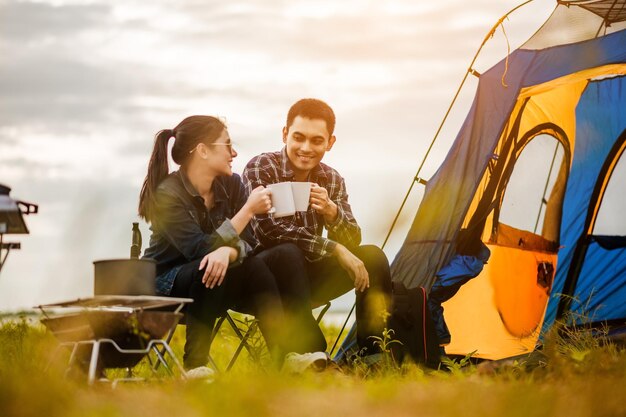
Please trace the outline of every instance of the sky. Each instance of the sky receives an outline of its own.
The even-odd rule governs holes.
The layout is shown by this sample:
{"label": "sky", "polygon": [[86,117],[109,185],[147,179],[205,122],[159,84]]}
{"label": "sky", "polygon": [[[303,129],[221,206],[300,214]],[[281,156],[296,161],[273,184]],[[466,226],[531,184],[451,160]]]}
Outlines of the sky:
{"label": "sky", "polygon": [[[144,178],[155,132],[172,127],[189,114],[209,114],[225,118],[238,153],[233,169],[240,173],[248,160],[259,153],[281,149],[281,132],[289,105],[302,97],[315,97],[327,101],[337,113],[336,144],[323,160],[344,175],[354,213],[363,229],[364,243],[381,244],[437,128],[477,48],[498,18],[518,4],[519,0],[440,1],[436,2],[347,0],[341,1],[266,0],[251,1],[171,0],[18,1],[0,0],[0,181],[11,187],[11,197],[38,204],[40,213],[25,217],[31,234],[6,236],[5,240],[21,242],[22,249],[10,253],[0,276],[0,311],[28,308],[40,304],[93,295],[93,260],[129,257],[132,222],[140,221],[136,214],[138,194]],[[481,73],[529,38],[548,17],[557,3],[551,0],[535,0],[504,22],[508,43],[500,28],[489,42],[474,67]],[[466,114],[478,81],[470,77],[420,175],[428,179],[441,163]],[[421,197],[422,186],[416,188],[385,250],[391,261],[401,244]],[[139,222],[146,243],[150,234],[147,224]],[[339,307],[352,304],[349,296],[338,303]]]}

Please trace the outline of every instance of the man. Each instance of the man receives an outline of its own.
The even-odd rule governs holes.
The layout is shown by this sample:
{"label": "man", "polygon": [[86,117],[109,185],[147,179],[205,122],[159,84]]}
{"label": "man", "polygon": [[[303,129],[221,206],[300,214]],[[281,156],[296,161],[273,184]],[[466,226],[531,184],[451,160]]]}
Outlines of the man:
{"label": "man", "polygon": [[[298,212],[294,215],[278,218],[271,215],[257,215],[251,223],[262,247],[270,247],[287,242],[295,243],[305,254],[313,305],[318,305],[335,298],[355,288],[356,293],[357,340],[362,353],[367,355],[379,352],[371,336],[382,337],[391,298],[391,281],[388,261],[382,250],[372,245],[361,246],[361,229],[354,218],[349,204],[344,180],[336,170],[321,162],[326,152],[331,150],[336,140],[334,135],[335,117],[333,110],[325,102],[315,99],[302,99],[295,103],[288,112],[286,125],[283,129],[283,142],[285,146],[281,151],[260,154],[247,164],[243,174],[244,183],[249,191],[259,186],[283,182],[311,182],[310,203],[307,212]],[[326,350],[326,341],[320,341],[319,350]],[[322,236],[325,228],[328,232],[326,237]]]}

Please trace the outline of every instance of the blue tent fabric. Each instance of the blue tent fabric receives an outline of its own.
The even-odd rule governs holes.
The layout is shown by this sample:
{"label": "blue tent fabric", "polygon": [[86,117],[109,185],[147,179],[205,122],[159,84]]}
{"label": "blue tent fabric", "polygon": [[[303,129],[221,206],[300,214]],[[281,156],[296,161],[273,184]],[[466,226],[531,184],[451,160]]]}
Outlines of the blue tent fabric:
{"label": "blue tent fabric", "polygon": [[[560,242],[562,248],[558,254],[558,265],[552,289],[552,294],[562,294],[571,267],[577,243],[584,237],[587,215],[596,183],[604,178],[597,179],[616,141],[626,129],[626,76],[590,82],[581,96],[576,111],[577,128],[576,133],[576,147],[564,198]],[[623,250],[609,251],[603,249],[595,242],[590,245],[585,256],[583,269],[579,275],[578,287],[571,296],[583,303],[590,302],[589,307],[593,309],[602,305],[602,309],[595,311],[594,321],[617,317],[626,318],[626,258]],[[553,296],[548,303],[543,329],[547,330],[553,323],[556,317],[560,297]]]}
{"label": "blue tent fabric", "polygon": [[575,300],[571,306],[571,310],[574,314],[574,318],[577,324],[582,324],[588,322],[606,321],[626,318],[626,268],[626,248],[608,250],[601,247],[598,243],[594,242],[589,246],[580,276],[586,279],[579,279],[574,296]]}
{"label": "blue tent fabric", "polygon": [[431,289],[428,300],[428,306],[432,316],[440,343],[445,344],[450,343],[451,337],[450,333],[444,318],[444,310],[442,303],[450,299],[458,292],[460,288],[470,280],[478,276],[487,262],[490,256],[490,252],[487,246],[483,245],[477,256],[462,255],[458,254],[454,255],[448,264],[441,269],[436,275],[436,279]]}
{"label": "blue tent fabric", "polygon": [[489,249],[485,246],[478,257],[463,255],[454,255],[449,263],[445,266],[436,274],[437,279],[431,289],[431,293],[436,288],[442,288],[451,287],[456,285],[465,278],[474,278],[481,272],[490,255]]}
{"label": "blue tent fabric", "polygon": [[516,102],[520,89],[552,80],[556,78],[589,68],[626,62],[626,29],[598,38],[572,44],[556,46],[542,50],[516,50],[509,56],[506,77],[507,88],[502,85],[502,76],[505,72],[505,60],[500,62],[482,75],[471,109],[445,160],[426,186],[425,193],[412,225],[403,244],[391,265],[393,281],[401,282],[408,288],[422,286],[429,290],[433,284],[436,274],[449,260],[453,253],[453,243],[474,194],[502,133],[509,116]]}

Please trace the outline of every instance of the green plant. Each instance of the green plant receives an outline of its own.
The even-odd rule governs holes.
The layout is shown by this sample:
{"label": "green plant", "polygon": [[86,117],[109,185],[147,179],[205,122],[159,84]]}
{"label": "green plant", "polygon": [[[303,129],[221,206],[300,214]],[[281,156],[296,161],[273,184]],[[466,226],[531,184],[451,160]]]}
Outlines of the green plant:
{"label": "green plant", "polygon": [[382,371],[396,370],[399,369],[399,364],[397,364],[390,346],[394,344],[398,344],[403,345],[400,341],[393,338],[395,333],[393,329],[384,328],[382,333],[382,337],[376,336],[371,336],[369,337],[375,341],[372,343],[380,349],[381,359],[379,367],[380,367]]}
{"label": "green plant", "polygon": [[462,358],[458,360],[444,356],[441,357],[441,364],[446,367],[451,374],[455,375],[459,375],[463,373],[467,370],[474,370],[475,368],[471,361],[472,356],[476,353],[476,349],[466,355]]}
{"label": "green plant", "polygon": [[364,361],[365,353],[365,349],[361,349],[358,353],[354,354],[349,357],[347,362],[349,366],[349,372],[356,377],[365,378],[371,373],[371,369],[369,364]]}

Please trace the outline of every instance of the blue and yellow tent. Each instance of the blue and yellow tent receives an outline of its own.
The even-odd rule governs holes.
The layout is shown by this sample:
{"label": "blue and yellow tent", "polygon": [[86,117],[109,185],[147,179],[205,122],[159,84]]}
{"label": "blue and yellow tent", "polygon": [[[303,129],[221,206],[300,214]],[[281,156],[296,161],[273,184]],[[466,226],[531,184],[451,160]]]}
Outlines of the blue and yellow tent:
{"label": "blue and yellow tent", "polygon": [[[559,1],[552,15],[529,41],[482,75],[471,109],[444,162],[426,185],[425,194],[406,238],[392,265],[393,279],[409,287],[422,286],[430,290],[438,273],[454,256],[460,230],[481,239],[491,251],[491,257],[480,274],[461,288],[453,298],[444,304],[446,320],[453,338],[445,350],[452,354],[464,354],[476,350],[478,357],[498,359],[528,352],[534,349],[542,330],[550,328],[556,320],[569,316],[574,325],[585,322],[622,325],[626,324],[626,235],[626,216],[621,212],[610,219],[615,228],[597,233],[598,215],[611,210],[603,207],[607,191],[625,193],[626,179],[612,176],[617,167],[626,167],[626,71],[626,0]],[[516,174],[516,165],[539,138],[550,138],[556,146],[550,172],[555,174],[546,183],[541,220],[532,231],[507,224],[503,216],[503,204],[510,195],[509,185]],[[610,201],[625,201],[618,195]]]}

